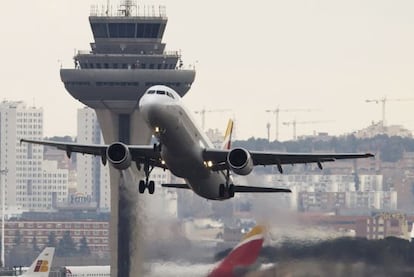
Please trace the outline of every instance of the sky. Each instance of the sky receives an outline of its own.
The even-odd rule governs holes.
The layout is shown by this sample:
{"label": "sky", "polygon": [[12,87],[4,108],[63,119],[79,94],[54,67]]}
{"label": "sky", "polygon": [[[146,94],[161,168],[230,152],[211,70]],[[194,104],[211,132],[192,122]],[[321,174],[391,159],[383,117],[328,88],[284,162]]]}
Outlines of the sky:
{"label": "sky", "polygon": [[[382,119],[381,104],[365,103],[365,99],[379,99],[386,97],[390,99],[386,104],[386,124],[403,124],[408,130],[414,130],[414,78],[414,1],[370,0],[333,1],[329,0],[297,0],[221,1],[217,0],[203,1],[178,0],[139,1],[140,5],[166,5],[168,22],[163,41],[167,43],[167,50],[181,50],[184,66],[195,65],[197,70],[195,82],[184,100],[190,110],[228,109],[232,112],[218,112],[206,114],[206,128],[225,129],[228,116],[236,119],[236,135],[238,139],[267,136],[266,124],[271,123],[271,139],[274,139],[275,116],[264,111],[270,109],[304,109],[313,111],[301,112],[280,112],[280,122],[318,122],[297,124],[297,135],[310,135],[315,132],[327,132],[333,135],[339,135],[361,129]],[[90,50],[89,44],[93,39],[88,20],[91,4],[106,5],[106,0],[38,0],[34,1],[3,1],[0,13],[0,27],[2,38],[0,48],[2,54],[1,63],[0,100],[22,100],[29,104],[44,108],[44,136],[76,135],[76,111],[84,106],[67,93],[59,76],[60,67],[73,67],[73,56],[76,50]],[[280,140],[292,139],[293,127],[279,124]],[[390,101],[393,99],[408,99],[411,101]],[[111,0],[113,6],[119,1]]]}

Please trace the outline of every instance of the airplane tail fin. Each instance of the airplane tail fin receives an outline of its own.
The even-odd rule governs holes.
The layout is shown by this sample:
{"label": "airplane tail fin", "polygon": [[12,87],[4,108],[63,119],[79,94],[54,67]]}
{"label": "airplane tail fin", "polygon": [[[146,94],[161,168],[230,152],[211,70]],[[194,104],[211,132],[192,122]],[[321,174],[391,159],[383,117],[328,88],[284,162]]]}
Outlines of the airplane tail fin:
{"label": "airplane tail fin", "polygon": [[234,121],[231,119],[229,119],[229,121],[227,125],[227,127],[224,138],[221,149],[230,149],[231,145],[232,134],[233,132]]}
{"label": "airplane tail fin", "polygon": [[235,246],[231,252],[219,263],[217,267],[212,270],[208,276],[209,277],[227,277],[234,276],[235,271],[238,270],[249,267],[255,263],[258,257],[263,245],[264,239],[264,235],[266,228],[260,225],[256,225],[250,232],[245,235],[239,244]]}
{"label": "airplane tail fin", "polygon": [[31,276],[42,277],[48,277],[52,264],[55,248],[53,247],[46,247],[35,260],[31,266],[29,268],[22,276],[33,277]]}

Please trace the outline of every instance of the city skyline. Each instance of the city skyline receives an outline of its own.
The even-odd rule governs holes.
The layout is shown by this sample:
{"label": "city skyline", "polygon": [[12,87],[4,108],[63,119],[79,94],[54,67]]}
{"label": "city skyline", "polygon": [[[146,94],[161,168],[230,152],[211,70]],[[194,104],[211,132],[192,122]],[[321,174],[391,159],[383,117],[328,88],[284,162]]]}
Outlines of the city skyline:
{"label": "city skyline", "polygon": [[[389,1],[348,1],[344,3],[335,3],[326,0],[289,2],[275,1],[265,1],[257,5],[232,1],[221,2],[195,3],[183,0],[172,3],[156,1],[143,1],[138,4],[166,5],[169,21],[163,41],[167,43],[167,50],[182,50],[184,65],[195,65],[197,69],[195,82],[184,100],[193,111],[204,109],[231,109],[232,112],[206,114],[206,128],[225,129],[226,117],[235,116],[237,123],[237,138],[267,137],[266,122],[271,124],[271,139],[274,140],[274,115],[264,112],[268,109],[313,109],[313,112],[281,113],[279,129],[281,140],[292,139],[292,127],[280,124],[289,121],[321,121],[317,124],[297,125],[297,135],[310,135],[315,130],[337,135],[361,129],[382,119],[381,104],[365,103],[366,99],[380,99],[386,96],[390,99],[409,98],[414,89],[411,79],[414,59],[412,30],[414,22],[410,12],[414,6],[410,1],[395,2]],[[72,67],[74,50],[87,50],[93,39],[87,19],[92,4],[105,5],[107,1],[43,1],[23,3],[3,3],[2,26],[8,26],[18,18],[19,22],[4,30],[4,34],[10,43],[1,45],[2,53],[12,53],[3,58],[2,74],[7,77],[2,82],[2,98],[12,101],[23,100],[29,105],[33,104],[44,108],[44,136],[76,135],[76,111],[84,105],[71,97],[65,90],[59,75],[60,66]],[[414,122],[409,119],[413,101],[390,102],[386,105],[386,123],[391,124],[401,124],[410,130],[414,130]],[[110,1],[114,6],[119,1]],[[63,116],[65,123],[60,122]]]}

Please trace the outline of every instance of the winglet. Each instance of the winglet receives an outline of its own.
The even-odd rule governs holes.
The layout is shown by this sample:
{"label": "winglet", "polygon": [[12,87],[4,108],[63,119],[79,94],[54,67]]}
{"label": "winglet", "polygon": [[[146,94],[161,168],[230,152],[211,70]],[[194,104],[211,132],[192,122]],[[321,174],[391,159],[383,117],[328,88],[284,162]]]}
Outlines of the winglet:
{"label": "winglet", "polygon": [[30,277],[34,276],[39,277],[48,277],[52,264],[55,248],[53,247],[46,247],[40,254],[29,268],[22,276]]}
{"label": "winglet", "polygon": [[266,228],[260,225],[256,225],[250,232],[246,234],[238,245],[219,263],[217,267],[212,270],[208,276],[209,277],[219,277],[234,276],[235,270],[248,267],[254,264],[256,261],[262,248],[264,240],[264,235]]}
{"label": "winglet", "polygon": [[226,150],[230,149],[231,145],[232,134],[233,132],[234,121],[231,119],[229,119],[227,126],[227,127],[224,138],[221,149],[226,149]]}

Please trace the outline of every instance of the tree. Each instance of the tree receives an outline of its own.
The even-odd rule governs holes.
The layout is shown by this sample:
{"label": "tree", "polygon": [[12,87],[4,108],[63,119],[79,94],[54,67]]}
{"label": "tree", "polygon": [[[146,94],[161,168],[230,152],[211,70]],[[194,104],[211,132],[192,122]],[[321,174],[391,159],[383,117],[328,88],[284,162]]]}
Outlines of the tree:
{"label": "tree", "polygon": [[75,256],[79,253],[77,253],[76,245],[72,238],[70,234],[70,231],[66,230],[68,231],[65,231],[61,240],[60,240],[58,245],[56,249],[56,255],[59,256]]}
{"label": "tree", "polygon": [[48,236],[48,240],[47,245],[49,247],[56,247],[57,245],[56,236],[54,232],[52,231],[51,231]]}
{"label": "tree", "polygon": [[82,256],[89,256],[91,253],[86,237],[85,236],[81,238],[79,244],[80,242],[79,249],[79,254]]}
{"label": "tree", "polygon": [[33,251],[37,252],[41,250],[40,249],[37,243],[37,238],[34,236],[32,239],[32,245]]}
{"label": "tree", "polygon": [[16,230],[14,240],[15,245],[18,246],[20,245],[22,240],[22,236],[20,232],[20,230]]}

